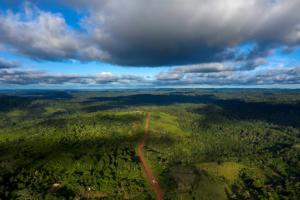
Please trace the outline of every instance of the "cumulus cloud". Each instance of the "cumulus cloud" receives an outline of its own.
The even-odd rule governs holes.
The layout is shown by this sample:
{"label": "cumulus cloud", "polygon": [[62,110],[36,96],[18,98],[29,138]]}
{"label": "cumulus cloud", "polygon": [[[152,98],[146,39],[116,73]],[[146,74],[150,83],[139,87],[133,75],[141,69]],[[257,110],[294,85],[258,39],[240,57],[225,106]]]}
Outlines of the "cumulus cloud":
{"label": "cumulus cloud", "polygon": [[218,86],[226,85],[230,85],[234,86],[241,85],[262,85],[285,84],[300,84],[300,66],[295,67],[287,67],[267,68],[261,69],[251,73],[244,71],[226,71],[207,73],[188,73],[180,76],[180,78],[174,79],[163,79],[157,78],[157,84],[162,86],[163,85],[167,86],[168,85],[186,86],[195,85],[220,85]]}
{"label": "cumulus cloud", "polygon": [[66,23],[64,17],[60,14],[55,14],[42,11],[36,7],[30,6],[26,4],[22,13],[15,13],[8,11],[0,14],[0,44],[4,45],[19,53],[26,55],[34,59],[43,60],[69,60],[73,59],[85,61],[86,60],[98,59],[99,60],[104,59],[104,54],[101,50],[96,48],[89,44],[85,35],[72,30]]}
{"label": "cumulus cloud", "polygon": [[157,79],[160,80],[179,80],[187,74],[212,73],[223,72],[244,71],[249,71],[254,69],[257,67],[267,63],[265,59],[259,58],[255,59],[237,62],[207,63],[192,65],[186,65],[178,67],[172,68],[166,72],[162,72],[157,75]]}
{"label": "cumulus cloud", "polygon": [[[186,65],[216,62],[243,60],[248,62],[250,68],[254,68],[255,61],[268,55],[272,49],[282,45],[290,49],[300,44],[300,14],[298,10],[300,6],[300,0],[251,0],[247,1],[241,0],[119,0],[93,0],[89,1],[83,0],[65,0],[61,1],[79,11],[84,9],[87,14],[80,22],[82,30],[75,30],[68,25],[62,15],[43,11],[36,8],[25,10],[22,14],[7,12],[0,14],[0,43],[11,47],[16,51],[36,59],[53,60],[66,60],[73,59],[81,61],[91,61],[98,60],[121,65],[140,66]],[[240,45],[248,42],[254,43],[256,47],[248,55],[239,55]],[[227,50],[233,50],[229,54]]]}
{"label": "cumulus cloud", "polygon": [[19,66],[20,65],[16,62],[7,61],[0,58],[0,70],[3,69],[18,68]]}
{"label": "cumulus cloud", "polygon": [[39,85],[59,85],[66,84],[89,85],[122,85],[126,84],[127,86],[134,85],[138,85],[141,83],[145,82],[145,79],[142,77],[131,75],[115,75],[110,72],[102,72],[98,74],[94,75],[85,75],[59,74],[61,75],[47,73],[47,72],[35,70],[9,69],[2,69],[0,72],[0,84],[13,85],[30,85],[34,84]]}
{"label": "cumulus cloud", "polygon": [[233,70],[233,67],[232,66],[228,66],[223,63],[207,63],[205,64],[191,65],[187,65],[180,67],[175,68],[170,70],[166,72],[162,72],[157,75],[157,80],[180,80],[185,74],[192,73],[210,73],[224,71],[229,71]]}
{"label": "cumulus cloud", "polygon": [[90,36],[98,47],[109,54],[108,61],[119,64],[128,65],[177,65],[201,63],[215,61],[215,62],[225,58],[220,55],[229,48],[235,47],[245,42],[254,42],[257,46],[252,55],[259,50],[259,52],[264,52],[277,45],[286,45],[291,46],[299,44],[300,39],[299,34],[300,15],[298,9],[300,6],[300,1],[296,0],[278,0],[280,1],[268,0],[264,1],[258,0],[252,0],[248,1],[240,0],[188,0],[184,1],[178,0],[114,0],[90,1],[76,0],[75,5],[85,6],[90,11],[90,15],[83,20],[83,26],[89,27]]}

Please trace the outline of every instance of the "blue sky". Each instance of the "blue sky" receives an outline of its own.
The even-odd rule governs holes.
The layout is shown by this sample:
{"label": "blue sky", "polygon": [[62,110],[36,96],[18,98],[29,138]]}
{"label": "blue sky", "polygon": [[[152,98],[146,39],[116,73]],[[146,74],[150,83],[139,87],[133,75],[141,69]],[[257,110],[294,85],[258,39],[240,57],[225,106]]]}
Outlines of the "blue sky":
{"label": "blue sky", "polygon": [[5,0],[0,6],[0,88],[123,88],[190,87],[272,87],[298,88],[300,81],[300,15],[296,8],[300,6],[299,0],[289,0],[277,1],[267,0],[263,2],[255,0],[251,4],[241,0],[213,0],[209,2],[205,1],[187,0],[183,6],[181,0],[173,0],[172,4],[167,0],[158,1],[134,0],[130,1],[120,0],[87,1],[81,0],[43,1],[28,0],[20,4],[17,0]]}

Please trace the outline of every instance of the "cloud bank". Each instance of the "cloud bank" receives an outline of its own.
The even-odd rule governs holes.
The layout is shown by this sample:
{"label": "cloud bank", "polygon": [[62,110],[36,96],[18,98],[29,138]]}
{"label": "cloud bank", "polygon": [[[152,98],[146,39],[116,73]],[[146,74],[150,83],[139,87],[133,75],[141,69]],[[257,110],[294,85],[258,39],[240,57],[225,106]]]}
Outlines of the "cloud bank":
{"label": "cloud bank", "polygon": [[226,71],[206,73],[199,72],[197,73],[190,73],[185,71],[181,71],[178,73],[174,73],[174,71],[170,71],[165,73],[162,73],[157,76],[157,85],[165,86],[169,85],[170,86],[174,85],[181,86],[201,85],[230,86],[252,86],[263,85],[286,84],[300,84],[300,66],[295,67],[279,67],[272,69],[261,69],[257,71],[251,73],[244,71],[240,72]]}
{"label": "cloud bank", "polygon": [[102,72],[98,74],[94,75],[81,75],[73,74],[75,75],[65,74],[57,75],[48,73],[43,71],[27,70],[0,70],[0,84],[7,85],[50,85],[65,85],[69,84],[82,85],[112,85],[110,86],[117,85],[122,86],[126,85],[128,86],[137,85],[141,83],[145,84],[144,78],[136,76],[130,75],[115,75],[110,72]]}
{"label": "cloud bank", "polygon": [[[251,0],[247,1],[241,0],[132,0],[105,0],[99,1],[71,0],[64,0],[63,3],[82,13],[84,9],[87,14],[82,18],[80,23],[82,30],[78,30],[69,26],[61,14],[42,11],[36,7],[26,5],[23,13],[3,12],[0,16],[0,43],[20,53],[35,59],[48,60],[60,60],[99,61],[128,66],[166,66],[196,64],[240,60],[238,59],[251,60],[267,56],[270,50],[279,46],[284,46],[291,49],[300,44],[300,0]],[[241,54],[240,44],[251,42],[257,46],[248,54]]]}
{"label": "cloud bank", "polygon": [[25,68],[12,62],[0,60],[0,66],[5,66],[0,69],[0,85],[34,85],[38,86],[53,85],[66,85],[89,86],[109,86],[141,88],[154,87],[188,87],[198,85],[233,86],[247,85],[249,86],[283,84],[300,84],[300,66],[290,67],[285,67],[279,66],[275,68],[268,68],[256,69],[250,73],[246,69],[241,71],[229,64],[215,63],[196,65],[184,66],[173,68],[165,72],[163,72],[152,78],[146,78],[142,76],[130,75],[116,75],[110,72],[103,72],[93,75],[67,74],[52,74],[44,71],[23,69]]}

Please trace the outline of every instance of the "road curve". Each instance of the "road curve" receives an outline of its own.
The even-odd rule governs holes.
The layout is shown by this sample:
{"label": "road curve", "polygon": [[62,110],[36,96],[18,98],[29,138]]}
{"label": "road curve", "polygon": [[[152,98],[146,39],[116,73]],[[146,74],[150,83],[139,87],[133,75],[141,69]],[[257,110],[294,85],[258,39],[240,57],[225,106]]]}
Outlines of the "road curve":
{"label": "road curve", "polygon": [[147,180],[151,186],[151,187],[154,192],[156,196],[156,200],[163,200],[163,194],[159,184],[152,171],[147,161],[144,157],[143,153],[143,149],[149,133],[149,126],[150,114],[151,113],[147,112],[145,126],[144,132],[144,136],[138,145],[138,149],[137,151],[138,157],[143,167],[144,171],[146,175]]}

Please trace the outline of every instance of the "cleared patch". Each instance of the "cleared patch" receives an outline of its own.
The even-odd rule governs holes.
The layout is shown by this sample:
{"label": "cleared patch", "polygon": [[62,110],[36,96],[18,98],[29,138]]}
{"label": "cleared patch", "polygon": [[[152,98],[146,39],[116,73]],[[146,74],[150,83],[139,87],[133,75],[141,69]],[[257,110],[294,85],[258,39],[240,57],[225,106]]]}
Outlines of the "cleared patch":
{"label": "cleared patch", "polygon": [[226,162],[219,164],[215,162],[208,162],[206,163],[201,163],[197,165],[198,168],[206,172],[211,176],[223,177],[224,178],[231,184],[233,184],[238,177],[239,176],[239,172],[244,166],[238,163],[232,162]]}

